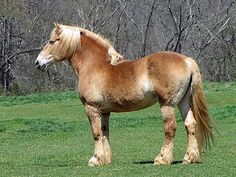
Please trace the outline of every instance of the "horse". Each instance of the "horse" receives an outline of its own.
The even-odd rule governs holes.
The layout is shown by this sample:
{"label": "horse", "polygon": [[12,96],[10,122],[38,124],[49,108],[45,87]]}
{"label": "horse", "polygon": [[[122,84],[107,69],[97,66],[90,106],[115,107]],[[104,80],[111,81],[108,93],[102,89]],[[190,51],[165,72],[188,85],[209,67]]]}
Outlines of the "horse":
{"label": "horse", "polygon": [[187,164],[200,162],[203,149],[210,144],[213,139],[213,134],[212,121],[209,115],[206,101],[204,95],[201,76],[199,68],[195,60],[182,54],[169,51],[163,51],[157,52],[136,60],[129,60],[125,59],[117,52],[109,41],[103,37],[86,29],[76,26],[69,26],[56,23],[51,33],[50,39],[39,54],[35,62],[38,69],[44,70],[50,65],[67,59],[78,78],[78,91],[80,99],[84,106],[86,114],[90,122],[94,143],[94,151],[92,157],[88,162],[88,166],[98,166],[112,163],[112,153],[109,138],[109,120],[111,112],[122,112],[135,111],[146,108],[154,104],[159,103],[164,125],[164,143],[158,155],[154,160],[154,165],[172,164],[174,159],[173,154],[173,144],[175,133],[177,127],[175,113],[175,108],[178,107],[186,129],[187,135],[187,150],[184,156],[182,163]]}

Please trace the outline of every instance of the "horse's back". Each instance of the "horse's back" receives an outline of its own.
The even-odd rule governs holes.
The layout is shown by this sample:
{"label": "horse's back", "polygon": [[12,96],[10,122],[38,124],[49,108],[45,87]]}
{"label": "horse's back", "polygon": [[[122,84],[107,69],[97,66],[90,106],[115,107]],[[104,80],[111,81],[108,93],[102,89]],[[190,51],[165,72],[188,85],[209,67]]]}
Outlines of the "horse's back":
{"label": "horse's back", "polygon": [[[172,71],[179,71],[183,69],[186,65],[186,61],[185,61],[188,57],[184,55],[175,52],[167,51],[163,51],[161,52],[157,52],[143,58],[147,60],[148,64],[148,70],[149,68],[150,72],[155,71],[153,72],[158,71],[156,70],[163,72],[161,73],[166,73],[166,72],[170,73]],[[172,70],[169,70],[170,69]]]}

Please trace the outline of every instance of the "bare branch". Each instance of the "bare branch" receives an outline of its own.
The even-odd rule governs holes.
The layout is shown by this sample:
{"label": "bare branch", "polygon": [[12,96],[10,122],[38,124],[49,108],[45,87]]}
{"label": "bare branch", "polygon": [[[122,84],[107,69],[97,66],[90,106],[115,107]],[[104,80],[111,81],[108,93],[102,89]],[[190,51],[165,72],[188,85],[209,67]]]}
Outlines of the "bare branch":
{"label": "bare branch", "polygon": [[148,31],[150,26],[151,20],[152,17],[154,12],[158,5],[156,4],[156,0],[153,0],[152,6],[149,14],[146,26],[146,28],[144,32],[143,43],[142,47],[142,51],[141,56],[147,55],[146,54],[147,43],[147,39]]}
{"label": "bare branch", "polygon": [[123,4],[121,4],[107,17],[99,27],[96,31],[99,32],[100,32],[100,30],[104,27],[102,26],[106,26],[105,25],[109,20],[116,12],[117,11],[123,6],[124,8],[126,6],[127,0],[124,2],[124,6]]}
{"label": "bare branch", "polygon": [[209,44],[210,45],[211,42],[216,38],[218,34],[224,30],[227,26],[226,26],[229,21],[231,18],[232,17],[229,17],[220,28],[214,35],[209,29],[208,30],[205,26],[205,29],[207,29],[208,33],[211,34],[211,38],[202,46],[201,45],[200,50],[196,58],[197,59],[199,58],[202,53],[206,48]]}
{"label": "bare branch", "polygon": [[[127,21],[129,21],[129,20],[134,24],[138,31],[139,32],[142,34],[143,33],[141,29],[139,28],[137,24],[131,16],[129,16],[129,15],[125,9],[124,7],[123,11],[124,11],[126,16],[128,17]],[[123,3],[119,0],[120,4]]]}
{"label": "bare branch", "polygon": [[12,64],[11,58],[12,59],[16,56],[22,54],[34,52],[42,50],[42,48],[37,48],[33,49],[25,50],[17,52],[16,53],[12,55],[7,58],[7,62],[10,64]]}

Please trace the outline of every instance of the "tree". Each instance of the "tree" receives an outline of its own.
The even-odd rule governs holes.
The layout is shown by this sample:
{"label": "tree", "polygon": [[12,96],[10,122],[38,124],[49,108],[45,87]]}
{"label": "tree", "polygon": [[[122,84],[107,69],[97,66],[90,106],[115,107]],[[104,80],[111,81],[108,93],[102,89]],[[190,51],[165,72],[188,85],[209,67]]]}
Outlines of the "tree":
{"label": "tree", "polygon": [[200,66],[205,79],[213,81],[227,81],[236,79],[235,62],[235,43],[236,9],[235,0],[216,1],[206,0],[153,0],[145,1],[135,0],[131,1],[123,0],[87,0],[56,1],[48,0],[2,0],[0,3],[0,89],[5,93],[14,91],[20,94],[28,93],[39,91],[74,89],[76,80],[70,68],[67,63],[56,65],[49,70],[42,74],[34,68],[34,61],[42,47],[48,39],[53,26],[53,22],[80,26],[101,34],[112,41],[115,47],[125,58],[132,59],[139,58],[157,51],[166,50],[174,51],[186,54],[196,59]]}

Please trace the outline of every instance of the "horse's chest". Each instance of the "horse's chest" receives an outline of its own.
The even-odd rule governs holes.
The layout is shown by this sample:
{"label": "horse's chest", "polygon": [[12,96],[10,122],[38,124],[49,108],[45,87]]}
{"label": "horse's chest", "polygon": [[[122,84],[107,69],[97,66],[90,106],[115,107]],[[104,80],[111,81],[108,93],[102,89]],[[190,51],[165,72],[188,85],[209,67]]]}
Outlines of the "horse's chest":
{"label": "horse's chest", "polygon": [[80,97],[87,103],[98,104],[103,101],[102,91],[100,87],[102,87],[98,84],[90,84],[84,85],[80,83],[82,85],[79,85],[78,89]]}

